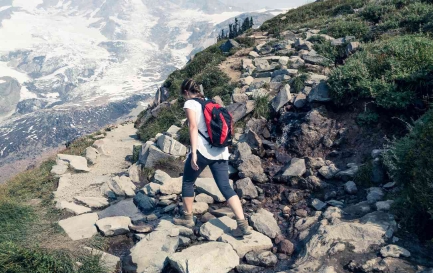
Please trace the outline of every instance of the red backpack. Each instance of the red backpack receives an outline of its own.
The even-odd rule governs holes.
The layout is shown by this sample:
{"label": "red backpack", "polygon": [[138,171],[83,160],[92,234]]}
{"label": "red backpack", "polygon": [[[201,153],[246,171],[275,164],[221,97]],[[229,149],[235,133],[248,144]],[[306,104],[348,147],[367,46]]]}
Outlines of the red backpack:
{"label": "red backpack", "polygon": [[205,100],[194,98],[193,100],[199,102],[202,106],[204,116],[207,129],[208,137],[206,137],[203,133],[199,131],[199,134],[204,138],[214,147],[226,147],[232,145],[233,135],[233,128],[234,124],[232,116],[229,111],[212,100]]}

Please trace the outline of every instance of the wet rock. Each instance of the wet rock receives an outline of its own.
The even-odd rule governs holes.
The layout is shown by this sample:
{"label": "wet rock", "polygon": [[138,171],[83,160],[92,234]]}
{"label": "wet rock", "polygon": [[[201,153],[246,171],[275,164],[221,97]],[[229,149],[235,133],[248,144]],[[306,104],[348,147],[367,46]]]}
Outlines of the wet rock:
{"label": "wet rock", "polygon": [[130,218],[135,221],[136,220],[140,220],[145,217],[144,216],[139,210],[136,206],[133,201],[133,199],[126,199],[110,206],[103,210],[98,212],[99,219],[107,218],[108,217],[121,216],[125,216]]}
{"label": "wet rock", "polygon": [[258,197],[258,193],[256,188],[252,182],[250,178],[246,178],[239,180],[236,183],[237,190],[236,188],[236,190],[240,198],[251,199],[257,198]]}
{"label": "wet rock", "polygon": [[148,213],[152,211],[156,207],[156,203],[155,199],[152,198],[147,196],[140,192],[134,197],[133,201],[136,206],[144,213]]}
{"label": "wet rock", "polygon": [[281,231],[272,213],[264,209],[260,209],[250,217],[250,221],[253,228],[271,238],[275,238],[278,234],[281,234]]}
{"label": "wet rock", "polygon": [[101,231],[104,236],[115,236],[125,234],[129,232],[129,225],[131,225],[131,219],[128,217],[122,216],[119,216],[115,217],[108,217],[103,219],[97,220],[96,225],[100,231]]}

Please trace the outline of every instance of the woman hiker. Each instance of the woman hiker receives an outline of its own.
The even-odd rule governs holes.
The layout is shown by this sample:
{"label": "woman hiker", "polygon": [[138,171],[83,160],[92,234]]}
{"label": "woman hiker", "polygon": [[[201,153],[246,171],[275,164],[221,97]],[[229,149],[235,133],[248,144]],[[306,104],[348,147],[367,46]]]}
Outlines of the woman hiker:
{"label": "woman hiker", "polygon": [[201,134],[208,137],[206,124],[201,104],[197,101],[192,99],[198,99],[205,100],[204,96],[201,94],[200,89],[196,82],[191,79],[187,79],[182,83],[180,92],[186,101],[184,107],[189,125],[189,131],[191,146],[191,152],[188,156],[185,164],[182,185],[182,191],[184,215],[180,218],[176,218],[172,221],[177,225],[181,225],[192,228],[195,224],[193,219],[194,185],[195,181],[206,166],[209,166],[216,183],[235,215],[237,223],[237,228],[232,231],[232,235],[238,237],[251,234],[251,227],[249,227],[248,222],[244,217],[242,206],[239,198],[229,183],[228,165],[229,153],[227,147],[220,148],[211,146],[208,142]]}

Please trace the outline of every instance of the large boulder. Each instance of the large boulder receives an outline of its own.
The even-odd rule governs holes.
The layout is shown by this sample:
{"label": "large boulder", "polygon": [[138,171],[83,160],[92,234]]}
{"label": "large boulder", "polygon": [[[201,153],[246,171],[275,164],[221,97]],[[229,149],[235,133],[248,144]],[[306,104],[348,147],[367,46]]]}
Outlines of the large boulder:
{"label": "large boulder", "polygon": [[274,111],[278,112],[281,108],[282,107],[292,99],[290,91],[291,90],[290,85],[287,84],[282,87],[277,95],[272,101],[271,103],[274,110]]}
{"label": "large boulder", "polygon": [[249,177],[254,181],[260,183],[264,183],[268,181],[267,177],[264,173],[261,163],[260,157],[253,155],[250,147],[246,142],[241,142],[237,144],[237,148],[232,158],[233,163],[238,168],[240,178],[244,178]]}
{"label": "large boulder", "polygon": [[157,144],[160,149],[165,153],[170,154],[174,156],[185,156],[187,152],[187,148],[185,146],[175,139],[167,135],[161,135],[157,140]]}
{"label": "large boulder", "polygon": [[251,216],[250,220],[251,224],[254,228],[255,229],[260,232],[271,238],[275,238],[278,234],[281,234],[281,231],[272,213],[264,209],[259,209],[258,211]]}
{"label": "large boulder", "polygon": [[123,260],[123,269],[127,272],[162,272],[163,268],[169,263],[167,257],[174,254],[179,244],[179,235],[180,231],[178,227],[177,227],[167,220],[161,220],[155,230],[149,234],[144,235],[144,238],[139,241],[130,251],[130,255]]}
{"label": "large boulder", "polygon": [[[148,168],[152,168],[156,165],[155,164],[163,160],[170,159],[174,158],[173,157],[172,155],[165,153],[157,147],[154,145],[145,145],[143,148],[145,150],[142,156],[140,156],[140,163],[144,164],[144,167]],[[146,146],[147,146],[147,150],[146,147]]]}
{"label": "large boulder", "polygon": [[233,121],[236,122],[240,120],[246,116],[248,114],[254,110],[254,103],[248,101],[245,103],[234,103],[227,106],[226,109],[231,113],[233,117]]}
{"label": "large boulder", "polygon": [[126,199],[110,206],[103,210],[98,212],[99,219],[108,218],[106,217],[124,216],[128,217],[134,221],[143,219],[145,217],[140,211],[135,204],[134,205],[133,199]]}
{"label": "large boulder", "polygon": [[331,100],[331,98],[329,94],[329,89],[327,84],[325,81],[321,81],[319,84],[315,85],[311,91],[308,96],[308,101],[311,102],[327,102]]}
{"label": "large boulder", "polygon": [[231,230],[236,228],[237,226],[236,221],[234,221],[230,218],[228,216],[224,216],[219,218],[211,219],[206,223],[200,227],[200,235],[211,241],[216,241],[225,233],[229,234]]}
{"label": "large boulder", "polygon": [[131,225],[131,219],[128,217],[122,216],[119,216],[115,217],[108,217],[103,219],[97,220],[96,225],[100,231],[101,231],[104,236],[115,236],[125,234],[129,232],[129,225]]}
{"label": "large boulder", "polygon": [[209,272],[218,273],[224,273],[228,272],[239,265],[239,258],[234,250],[229,244],[220,242],[210,242],[204,244],[193,246],[182,251],[183,252],[178,252],[169,256],[168,259],[172,267],[176,269],[178,272],[185,273],[205,273]]}
{"label": "large boulder", "polygon": [[226,201],[224,197],[220,191],[214,179],[212,178],[198,178],[195,183],[196,189],[198,193],[204,193],[212,197],[215,201],[220,202],[224,202]]}
{"label": "large boulder", "polygon": [[97,234],[97,229],[95,224],[98,220],[98,213],[89,213],[73,217],[62,220],[60,220],[58,224],[61,226],[66,233],[73,241],[90,238]]}
{"label": "large boulder", "polygon": [[107,183],[106,181],[106,185],[110,191],[111,190],[115,195],[120,196],[124,196],[131,197],[135,196],[135,193],[136,187],[132,182],[130,178],[125,176],[120,177],[118,176],[113,176]]}
{"label": "large boulder", "polygon": [[282,178],[286,180],[288,180],[292,178],[293,177],[301,177],[305,174],[306,170],[305,160],[303,159],[296,158],[292,158],[290,163],[284,167],[283,171],[282,172]]}
{"label": "large boulder", "polygon": [[260,266],[271,267],[275,266],[277,264],[278,260],[277,256],[270,251],[264,251],[260,253],[254,252],[250,252],[245,255],[245,258],[248,264],[256,265]]}
{"label": "large boulder", "polygon": [[245,179],[241,179],[236,182],[236,190],[240,198],[251,199],[257,198],[258,196],[258,192],[255,186],[251,180],[250,178],[243,178]]}
{"label": "large boulder", "polygon": [[160,192],[163,194],[169,195],[174,194],[180,194],[182,191],[182,177],[177,177],[179,178],[172,178],[166,181],[160,188]]}
{"label": "large boulder", "polygon": [[76,171],[81,172],[89,172],[90,170],[87,165],[87,160],[85,157],[70,155],[62,154],[58,154],[57,157],[57,159],[65,162],[68,163],[70,168]]}

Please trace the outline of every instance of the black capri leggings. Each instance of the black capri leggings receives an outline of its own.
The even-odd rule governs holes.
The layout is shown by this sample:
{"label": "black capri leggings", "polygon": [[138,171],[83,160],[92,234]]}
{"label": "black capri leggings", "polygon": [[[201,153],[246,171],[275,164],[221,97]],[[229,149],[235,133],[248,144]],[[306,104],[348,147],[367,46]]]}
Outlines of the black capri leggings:
{"label": "black capri leggings", "polygon": [[191,153],[188,157],[185,164],[183,177],[182,190],[182,197],[194,197],[194,185],[196,180],[206,166],[209,166],[215,181],[219,189],[226,200],[230,199],[232,197],[236,194],[232,187],[231,187],[229,183],[228,164],[228,160],[210,160],[206,158],[197,151],[197,163],[199,170],[195,171],[191,165]]}

